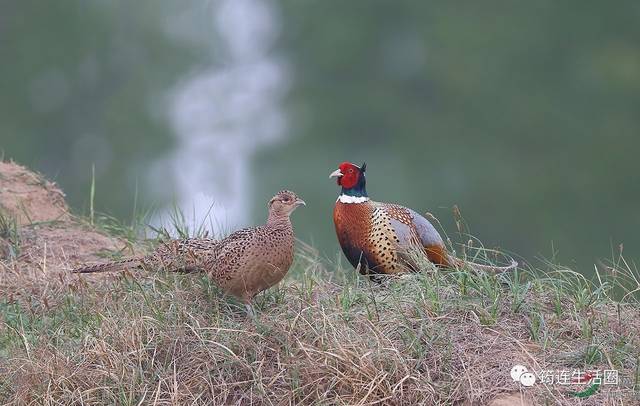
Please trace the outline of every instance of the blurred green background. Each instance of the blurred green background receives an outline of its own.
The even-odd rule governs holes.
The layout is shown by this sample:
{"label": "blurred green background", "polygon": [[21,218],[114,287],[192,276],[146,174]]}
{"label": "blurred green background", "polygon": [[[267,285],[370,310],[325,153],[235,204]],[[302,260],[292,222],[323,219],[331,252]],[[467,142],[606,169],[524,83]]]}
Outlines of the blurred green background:
{"label": "blurred green background", "polygon": [[594,260],[610,257],[622,242],[631,261],[640,255],[638,160],[640,145],[640,4],[636,1],[601,2],[580,1],[490,2],[404,1],[220,0],[54,1],[11,0],[0,2],[0,148],[8,157],[43,172],[61,185],[76,211],[87,211],[92,164],[96,169],[97,209],[130,220],[136,191],[139,204],[157,210],[152,222],[162,221],[172,200],[199,220],[214,200],[215,224],[230,228],[263,220],[268,197],[283,187],[294,189],[309,203],[293,217],[300,239],[315,244],[328,259],[338,255],[331,215],[338,189],[327,177],[341,161],[368,162],[368,193],[376,200],[397,202],[439,217],[448,233],[459,242],[450,208],[458,204],[471,232],[489,247],[500,247],[530,259],[553,256],[583,272],[592,272]]}

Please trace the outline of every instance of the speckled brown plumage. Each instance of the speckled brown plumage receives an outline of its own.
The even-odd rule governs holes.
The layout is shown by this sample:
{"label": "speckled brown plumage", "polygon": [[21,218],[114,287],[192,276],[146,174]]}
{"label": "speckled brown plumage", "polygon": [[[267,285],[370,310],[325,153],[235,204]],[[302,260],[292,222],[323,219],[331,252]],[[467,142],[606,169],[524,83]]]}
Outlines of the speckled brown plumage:
{"label": "speckled brown plumage", "polygon": [[219,240],[207,238],[194,238],[192,239],[173,240],[166,242],[161,242],[152,254],[146,256],[132,257],[117,261],[86,266],[73,270],[74,273],[87,273],[106,272],[137,268],[160,269],[165,269],[171,271],[190,272],[199,271],[203,269],[204,264],[215,251],[220,242]]}
{"label": "speckled brown plumage", "polygon": [[269,215],[266,224],[260,226],[238,230],[222,240],[199,239],[176,240],[161,245],[151,254],[147,256],[85,267],[73,271],[77,273],[103,272],[140,267],[151,269],[163,268],[169,271],[206,272],[222,290],[239,298],[248,303],[258,293],[278,283],[287,273],[293,261],[294,249],[294,236],[290,215],[298,205],[305,204],[294,192],[283,190],[274,196],[269,203]]}

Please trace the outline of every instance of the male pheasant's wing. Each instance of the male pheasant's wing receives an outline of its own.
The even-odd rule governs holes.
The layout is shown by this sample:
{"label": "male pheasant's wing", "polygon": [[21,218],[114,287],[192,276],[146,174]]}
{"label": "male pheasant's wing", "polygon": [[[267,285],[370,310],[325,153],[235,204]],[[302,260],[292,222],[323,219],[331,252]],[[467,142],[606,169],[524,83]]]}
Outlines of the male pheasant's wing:
{"label": "male pheasant's wing", "polygon": [[413,210],[399,205],[391,204],[385,204],[384,207],[390,218],[391,224],[402,245],[409,246],[419,244],[423,247],[429,260],[435,264],[444,265],[450,265],[449,256],[447,252],[443,241],[440,235],[432,224],[425,218]]}
{"label": "male pheasant's wing", "polygon": [[[503,272],[515,269],[518,265],[517,261],[512,260],[509,266],[496,266],[479,264],[472,262],[462,260],[454,257],[447,252],[443,241],[440,235],[432,224],[425,218],[413,210],[399,206],[399,208],[405,210],[407,216],[411,218],[411,224],[414,228],[425,250],[430,261],[436,264],[453,267],[466,265],[477,271],[494,272]],[[403,215],[402,219],[408,218]]]}

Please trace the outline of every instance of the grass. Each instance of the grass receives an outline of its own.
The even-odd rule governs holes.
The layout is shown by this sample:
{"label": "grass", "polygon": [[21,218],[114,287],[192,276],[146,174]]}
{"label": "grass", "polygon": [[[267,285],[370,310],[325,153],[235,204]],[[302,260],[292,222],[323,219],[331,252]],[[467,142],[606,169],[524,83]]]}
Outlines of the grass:
{"label": "grass", "polygon": [[5,213],[0,207],[0,257],[1,259],[4,250],[4,255],[10,259],[17,258],[20,254],[21,238],[17,221],[15,218]]}
{"label": "grass", "polygon": [[[640,396],[640,273],[620,255],[599,269],[592,279],[552,262],[542,262],[535,268],[527,265],[512,273],[495,275],[466,270],[437,270],[425,260],[421,265],[424,271],[373,284],[338,261],[328,263],[311,247],[300,243],[295,263],[284,283],[256,297],[257,319],[247,318],[242,304],[223,295],[204,275],[164,273],[123,273],[104,278],[59,275],[13,299],[4,291],[0,303],[0,402],[19,404],[364,404],[486,404],[500,394],[515,393],[535,399],[535,404],[636,404]],[[540,385],[525,389],[509,377],[510,368],[519,363],[535,370],[620,370],[620,385],[603,386],[593,397],[579,402],[567,393],[576,386]],[[92,215],[93,222],[105,231],[125,237],[131,244],[140,244],[139,222],[124,225],[107,216]],[[189,226],[177,210],[173,218],[175,232],[157,229],[159,236],[205,234],[203,226]],[[488,261],[493,253],[480,247],[463,253],[477,261]],[[0,224],[0,237],[18,235],[18,228],[3,220]],[[14,290],[24,289],[17,275]]]}

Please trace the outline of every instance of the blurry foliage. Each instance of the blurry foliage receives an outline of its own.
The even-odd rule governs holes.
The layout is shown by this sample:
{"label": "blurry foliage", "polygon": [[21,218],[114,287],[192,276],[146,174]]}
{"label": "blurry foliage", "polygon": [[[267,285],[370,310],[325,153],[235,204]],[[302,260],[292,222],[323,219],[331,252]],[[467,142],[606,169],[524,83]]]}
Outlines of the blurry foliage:
{"label": "blurry foliage", "polygon": [[[538,254],[550,257],[552,240],[563,261],[576,259],[586,273],[596,257],[611,256],[609,247],[623,241],[634,258],[638,257],[640,214],[636,156],[640,150],[640,24],[640,5],[636,2],[554,2],[549,0],[509,3],[422,1],[285,1],[275,2],[282,26],[277,52],[288,64],[292,84],[287,101],[290,141],[260,153],[253,165],[256,186],[254,218],[264,218],[264,203],[280,187],[294,188],[310,205],[294,218],[300,238],[316,243],[332,258],[337,250],[330,214],[338,187],[326,177],[342,160],[368,161],[368,191],[375,199],[406,204],[421,212],[430,211],[440,218],[451,235],[455,230],[450,208],[457,203],[475,235],[490,246],[498,245],[530,258]],[[178,42],[166,33],[166,14],[180,11],[179,1],[91,2],[65,0],[56,2],[12,1],[0,3],[0,142],[6,155],[46,173],[60,182],[76,208],[86,207],[92,163],[96,164],[98,208],[126,218],[130,212],[137,177],[144,177],[152,161],[171,149],[171,131],[165,118],[164,93],[198,64],[210,63],[213,38],[196,45]],[[140,195],[144,203],[151,200],[147,192]]]}
{"label": "blurry foliage", "polygon": [[298,229],[323,241],[333,241],[330,213],[337,187],[325,178],[341,160],[368,161],[368,192],[378,200],[401,202],[421,212],[430,211],[443,220],[449,234],[455,231],[450,208],[458,203],[474,234],[490,246],[499,245],[530,258],[539,254],[550,257],[552,240],[563,261],[576,259],[582,270],[591,273],[594,258],[611,256],[610,246],[625,241],[628,251],[638,258],[640,239],[637,232],[640,222],[637,156],[640,151],[640,27],[640,5],[632,0],[614,3],[537,1],[508,3],[425,1],[288,1],[282,3],[284,30],[282,50],[295,68],[295,83],[289,101],[294,142],[265,156],[263,160],[276,162],[271,179],[293,178],[305,199],[320,206],[322,213],[313,212]]}
{"label": "blurry foliage", "polygon": [[76,207],[87,206],[92,163],[96,165],[98,207],[122,214],[130,213],[137,176],[142,176],[146,164],[170,147],[171,135],[163,115],[164,92],[175,76],[193,64],[193,51],[169,42],[163,32],[161,8],[154,1],[116,2],[69,0],[48,2],[22,1],[0,2],[0,76],[3,82],[0,100],[0,146],[6,156],[41,170],[60,182]]}

